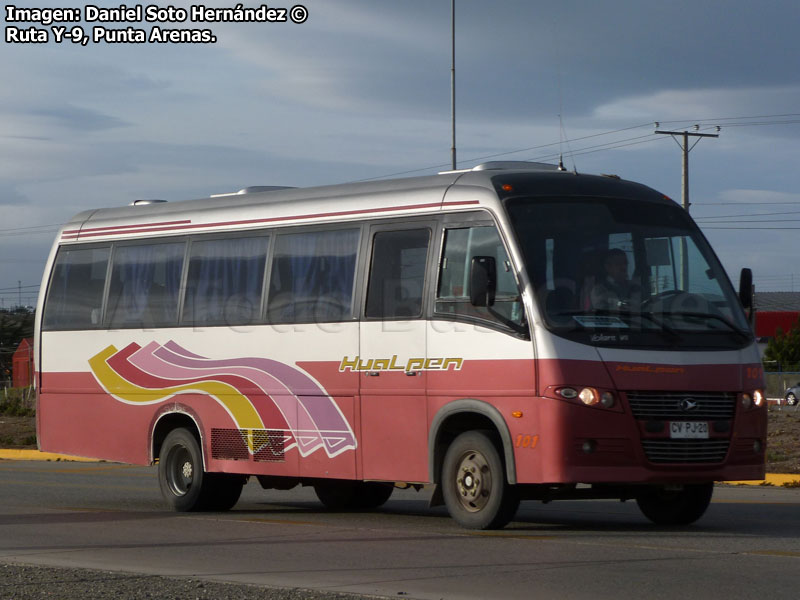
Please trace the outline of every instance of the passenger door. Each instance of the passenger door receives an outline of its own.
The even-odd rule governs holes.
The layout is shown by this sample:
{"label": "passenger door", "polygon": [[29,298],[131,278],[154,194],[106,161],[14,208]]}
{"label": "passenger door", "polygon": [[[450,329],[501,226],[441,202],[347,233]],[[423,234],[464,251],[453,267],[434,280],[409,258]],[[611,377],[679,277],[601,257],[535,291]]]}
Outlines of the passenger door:
{"label": "passenger door", "polygon": [[403,226],[374,226],[371,232],[371,249],[367,280],[365,306],[360,332],[360,355],[356,367],[360,377],[361,438],[360,436],[363,479],[410,481],[427,481],[427,415],[425,362],[426,358],[426,336],[425,305],[429,250],[434,229],[432,223],[416,223]]}

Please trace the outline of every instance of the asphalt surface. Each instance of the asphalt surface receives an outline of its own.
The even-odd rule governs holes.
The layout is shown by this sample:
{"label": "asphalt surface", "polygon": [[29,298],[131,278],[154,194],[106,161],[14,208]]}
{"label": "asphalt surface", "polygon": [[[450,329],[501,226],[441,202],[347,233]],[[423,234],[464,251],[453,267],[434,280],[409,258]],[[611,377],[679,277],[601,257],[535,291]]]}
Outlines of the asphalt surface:
{"label": "asphalt surface", "polygon": [[654,527],[641,516],[635,504],[606,501],[524,503],[515,521],[502,531],[470,532],[459,528],[441,508],[428,509],[426,493],[401,490],[377,513],[333,513],[323,510],[310,489],[300,488],[285,492],[265,491],[251,481],[233,512],[177,515],[163,509],[153,468],[101,463],[0,461],[0,562],[12,565],[0,570],[0,598],[361,598],[365,597],[438,599],[531,598],[680,598],[688,595],[706,598],[796,598],[800,583],[800,489],[771,486],[719,486],[707,515],[694,526],[671,529]]}

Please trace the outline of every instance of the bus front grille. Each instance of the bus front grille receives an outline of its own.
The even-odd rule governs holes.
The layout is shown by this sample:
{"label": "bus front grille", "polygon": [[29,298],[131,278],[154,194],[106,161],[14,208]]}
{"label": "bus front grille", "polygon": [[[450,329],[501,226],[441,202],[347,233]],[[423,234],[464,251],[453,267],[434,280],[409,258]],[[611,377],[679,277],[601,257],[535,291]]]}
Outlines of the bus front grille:
{"label": "bus front grille", "polygon": [[644,439],[642,443],[647,459],[652,463],[722,463],[727,454],[730,442],[728,439],[691,440],[664,440]]}
{"label": "bus front grille", "polygon": [[736,392],[702,392],[628,391],[626,395],[634,417],[639,420],[728,420],[733,418],[736,404],[737,396]]}

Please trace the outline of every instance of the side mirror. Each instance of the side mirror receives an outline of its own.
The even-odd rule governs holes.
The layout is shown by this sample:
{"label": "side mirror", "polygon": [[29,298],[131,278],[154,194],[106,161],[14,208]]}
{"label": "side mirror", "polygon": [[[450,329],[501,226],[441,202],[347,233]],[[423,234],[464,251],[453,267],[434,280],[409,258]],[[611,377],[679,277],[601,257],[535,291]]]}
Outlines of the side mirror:
{"label": "side mirror", "polygon": [[739,298],[742,305],[745,310],[751,309],[753,305],[752,278],[752,271],[748,268],[743,268],[740,273],[739,292]]}
{"label": "side mirror", "polygon": [[748,321],[753,325],[755,311],[753,304],[753,281],[751,268],[742,268],[740,275],[739,288],[739,297],[742,307],[746,310]]}
{"label": "side mirror", "polygon": [[491,307],[494,303],[495,299],[497,276],[495,257],[485,256],[474,256],[471,261],[470,276],[470,301],[472,305],[480,307]]}

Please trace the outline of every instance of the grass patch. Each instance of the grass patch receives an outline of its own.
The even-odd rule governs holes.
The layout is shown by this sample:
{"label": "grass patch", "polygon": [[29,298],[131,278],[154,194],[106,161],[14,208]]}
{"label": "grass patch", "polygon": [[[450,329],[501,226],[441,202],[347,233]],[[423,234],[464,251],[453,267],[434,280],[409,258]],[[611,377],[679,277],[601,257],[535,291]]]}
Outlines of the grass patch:
{"label": "grass patch", "polygon": [[767,451],[767,462],[781,462],[787,460],[787,456],[779,452],[773,451]]}
{"label": "grass patch", "polygon": [[35,416],[35,395],[32,388],[27,387],[25,388],[6,388],[0,396],[0,415],[23,417],[30,417]]}

